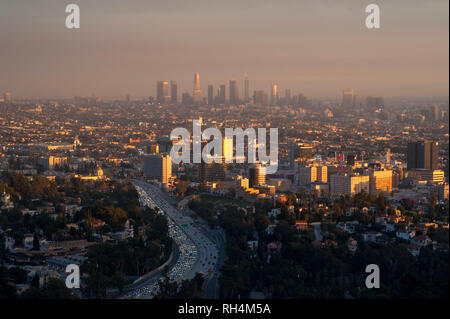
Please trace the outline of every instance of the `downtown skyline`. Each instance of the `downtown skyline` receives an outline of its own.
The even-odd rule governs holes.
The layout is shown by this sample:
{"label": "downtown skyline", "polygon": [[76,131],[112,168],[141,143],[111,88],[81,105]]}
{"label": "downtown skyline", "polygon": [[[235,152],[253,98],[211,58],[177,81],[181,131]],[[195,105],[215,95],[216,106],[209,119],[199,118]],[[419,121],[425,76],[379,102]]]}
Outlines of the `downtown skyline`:
{"label": "downtown skyline", "polygon": [[[52,0],[45,0],[37,4],[13,3],[0,10],[0,40],[8,45],[0,51],[2,70],[0,77],[0,92],[10,91],[16,98],[66,98],[76,95],[89,96],[93,94],[106,98],[121,98],[127,94],[137,98],[152,96],[158,79],[176,79],[180,92],[190,92],[192,87],[192,73],[199,72],[202,77],[201,91],[206,92],[208,83],[219,85],[235,79],[242,90],[246,71],[250,82],[250,92],[256,89],[267,90],[274,81],[282,88],[290,88],[313,98],[339,98],[342,88],[351,87],[361,93],[392,97],[448,97],[448,1],[436,1],[425,3],[402,1],[379,1],[382,22],[380,30],[369,30],[364,27],[364,3],[353,1],[338,4],[330,1],[247,1],[223,4],[218,1],[199,1],[189,6],[181,1],[142,3],[131,0],[124,5],[116,1],[77,1],[81,9],[81,29],[69,30],[64,28],[64,5]],[[22,19],[15,19],[18,13]]]}

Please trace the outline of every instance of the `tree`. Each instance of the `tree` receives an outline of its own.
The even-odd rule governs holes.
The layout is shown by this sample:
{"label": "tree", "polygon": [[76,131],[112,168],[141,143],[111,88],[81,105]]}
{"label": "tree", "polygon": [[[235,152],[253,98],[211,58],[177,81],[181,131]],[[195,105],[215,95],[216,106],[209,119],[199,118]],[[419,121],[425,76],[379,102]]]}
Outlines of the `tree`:
{"label": "tree", "polygon": [[28,289],[23,293],[22,297],[26,299],[72,299],[76,298],[72,293],[70,289],[66,287],[65,283],[62,280],[54,278],[49,278],[45,285],[40,289],[33,286]]}
{"label": "tree", "polygon": [[185,196],[184,195],[188,189],[189,184],[188,181],[181,180],[176,183],[176,192],[177,194],[181,194],[181,196]]}
{"label": "tree", "polygon": [[37,251],[41,250],[40,249],[40,245],[39,240],[37,233],[34,233],[33,244],[33,246],[32,250]]}
{"label": "tree", "polygon": [[39,289],[40,285],[40,283],[39,279],[40,279],[37,273],[36,273],[33,278],[31,282],[31,287],[33,287]]}

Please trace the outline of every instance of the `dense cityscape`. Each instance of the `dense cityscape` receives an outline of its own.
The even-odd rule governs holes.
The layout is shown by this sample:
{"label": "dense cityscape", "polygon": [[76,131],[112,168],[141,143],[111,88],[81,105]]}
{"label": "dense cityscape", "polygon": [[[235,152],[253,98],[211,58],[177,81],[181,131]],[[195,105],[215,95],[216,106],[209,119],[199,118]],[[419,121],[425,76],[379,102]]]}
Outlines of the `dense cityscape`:
{"label": "dense cityscape", "polygon": [[[175,81],[159,80],[151,97],[135,99],[128,95],[121,101],[79,96],[68,99],[19,99],[7,92],[0,101],[0,298],[115,298],[126,299],[209,298],[243,298],[258,299],[301,298],[448,298],[448,220],[449,110],[448,99],[385,99],[379,96],[361,95],[350,87],[336,93],[336,99],[311,99],[299,92],[273,84],[266,90],[255,88],[249,75],[216,86],[208,84],[206,92],[202,92],[199,73],[194,73],[192,88],[181,93]],[[170,132],[179,126],[191,131],[193,120],[199,120],[203,128],[278,128],[278,171],[269,175],[263,162],[172,163],[170,151],[180,140],[170,140]],[[380,289],[369,289],[365,284],[365,267],[370,264],[378,264],[381,274]],[[81,273],[80,289],[67,289],[65,282],[67,265],[79,265]],[[236,160],[236,141],[223,138],[221,151]]]}
{"label": "dense cityscape", "polygon": [[122,317],[137,316],[172,318],[256,318],[398,316],[412,318],[446,309],[449,293],[449,0],[342,1],[328,0],[94,0],[41,0],[37,1],[0,1],[0,303],[3,317],[20,317],[22,312],[49,317]]}

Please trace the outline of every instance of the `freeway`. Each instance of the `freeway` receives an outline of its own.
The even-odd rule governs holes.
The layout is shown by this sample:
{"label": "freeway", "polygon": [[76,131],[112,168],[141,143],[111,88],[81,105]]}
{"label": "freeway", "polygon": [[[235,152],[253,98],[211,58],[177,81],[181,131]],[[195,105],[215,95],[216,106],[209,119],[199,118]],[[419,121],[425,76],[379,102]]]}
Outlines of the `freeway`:
{"label": "freeway", "polygon": [[196,226],[201,228],[203,232],[209,239],[215,243],[218,248],[218,255],[216,267],[216,272],[206,280],[204,287],[205,291],[205,297],[208,299],[219,299],[219,270],[223,264],[226,256],[225,250],[226,244],[226,237],[225,233],[222,228],[218,227],[215,229],[211,229],[203,219],[196,215],[196,213],[190,209],[189,210],[188,204],[192,197],[192,195],[185,198],[178,203],[178,209],[182,210],[188,215],[195,216],[195,222]]}
{"label": "freeway", "polygon": [[[133,182],[140,196],[141,203],[148,206],[157,208],[168,217],[169,227],[169,234],[174,240],[178,247],[179,253],[179,257],[175,264],[171,264],[169,268],[168,275],[171,281],[175,281],[181,283],[182,280],[191,279],[198,273],[203,275],[207,284],[213,279],[217,282],[218,247],[205,233],[205,229],[194,222],[191,217],[185,214],[182,209],[178,209],[170,204],[170,199],[155,185],[135,180]],[[162,276],[156,277],[125,296],[129,298],[152,298],[152,295],[157,292],[157,284],[158,280]],[[217,284],[211,288],[206,288],[207,293],[213,289],[213,296],[217,296]]]}

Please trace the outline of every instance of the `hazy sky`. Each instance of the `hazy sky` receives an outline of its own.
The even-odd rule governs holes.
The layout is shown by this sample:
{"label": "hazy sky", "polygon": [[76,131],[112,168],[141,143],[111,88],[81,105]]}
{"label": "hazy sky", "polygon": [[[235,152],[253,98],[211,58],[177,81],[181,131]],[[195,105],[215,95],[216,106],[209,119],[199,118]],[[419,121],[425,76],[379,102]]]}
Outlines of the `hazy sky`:
{"label": "hazy sky", "polygon": [[[277,82],[283,95],[285,88],[291,88],[293,94],[301,92],[310,97],[340,97],[343,87],[353,87],[357,93],[386,96],[409,96],[448,97],[449,77],[449,0],[368,0],[140,0],[33,0],[0,0],[0,92],[8,91],[19,97],[71,97],[75,95],[93,95],[109,98],[123,98],[127,93],[134,97],[155,96],[156,80],[177,80],[180,92],[192,92],[193,73],[199,72],[204,95],[208,84],[227,84],[230,79],[238,80],[242,97],[244,72],[248,72],[251,93],[255,88],[268,91],[272,82]],[[371,3],[379,4],[381,9],[381,29],[371,31],[365,27],[365,6]],[[81,29],[71,30],[65,28],[65,6],[70,3],[79,4],[81,12]]]}

